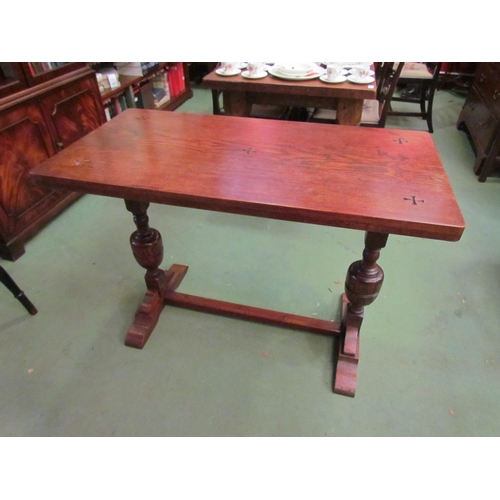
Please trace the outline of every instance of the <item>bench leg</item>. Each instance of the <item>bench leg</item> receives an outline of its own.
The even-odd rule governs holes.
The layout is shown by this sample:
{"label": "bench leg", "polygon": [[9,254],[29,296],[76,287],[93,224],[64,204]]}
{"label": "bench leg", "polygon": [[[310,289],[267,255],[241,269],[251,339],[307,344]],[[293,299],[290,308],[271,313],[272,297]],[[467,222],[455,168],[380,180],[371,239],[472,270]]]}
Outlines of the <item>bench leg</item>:
{"label": "bench leg", "polygon": [[382,269],[376,262],[380,255],[380,250],[387,244],[388,234],[367,232],[365,238],[365,247],[362,260],[354,262],[349,268],[346,277],[342,316],[341,338],[333,389],[334,393],[355,397],[357,374],[357,367],[359,359],[359,334],[364,312],[364,306],[371,304],[377,298],[383,282],[384,274]]}

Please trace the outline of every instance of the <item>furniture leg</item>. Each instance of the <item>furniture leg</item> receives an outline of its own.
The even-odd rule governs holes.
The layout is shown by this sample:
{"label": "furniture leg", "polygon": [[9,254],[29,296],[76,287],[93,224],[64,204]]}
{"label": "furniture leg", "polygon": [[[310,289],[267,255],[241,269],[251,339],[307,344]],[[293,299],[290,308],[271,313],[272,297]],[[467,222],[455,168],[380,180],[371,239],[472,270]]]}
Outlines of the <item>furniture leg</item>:
{"label": "furniture leg", "polygon": [[348,125],[357,126],[360,124],[362,115],[363,107],[363,100],[359,99],[351,99],[339,98],[336,117],[340,125]]}
{"label": "furniture leg", "polygon": [[160,314],[163,308],[165,296],[179,286],[189,267],[173,264],[168,271],[163,271],[159,267],[163,259],[163,245],[161,235],[157,230],[149,227],[149,219],[146,213],[150,203],[125,200],[126,207],[133,215],[137,230],[133,232],[130,238],[130,242],[133,254],[139,265],[147,270],[145,277],[147,291],[141,304],[136,313],[134,321],[126,335],[125,344],[130,347],[143,348],[157,323]]}
{"label": "furniture leg", "polygon": [[376,262],[380,255],[380,250],[385,247],[389,235],[384,233],[367,232],[365,238],[365,246],[362,260],[354,262],[348,269],[345,284],[345,293],[342,316],[341,339],[333,391],[338,394],[354,397],[356,388],[357,372],[357,367],[359,359],[359,335],[361,324],[363,320],[364,306],[371,304],[377,298],[383,282],[384,274],[382,269]]}
{"label": "furniture leg", "polygon": [[234,116],[250,116],[251,109],[251,105],[247,100],[245,92],[237,92],[223,91],[223,104],[224,110],[227,115]]}
{"label": "furniture leg", "polygon": [[3,267],[0,266],[0,282],[3,283],[14,296],[25,308],[31,315],[35,315],[38,312],[36,308],[26,296],[25,294],[18,286]]}

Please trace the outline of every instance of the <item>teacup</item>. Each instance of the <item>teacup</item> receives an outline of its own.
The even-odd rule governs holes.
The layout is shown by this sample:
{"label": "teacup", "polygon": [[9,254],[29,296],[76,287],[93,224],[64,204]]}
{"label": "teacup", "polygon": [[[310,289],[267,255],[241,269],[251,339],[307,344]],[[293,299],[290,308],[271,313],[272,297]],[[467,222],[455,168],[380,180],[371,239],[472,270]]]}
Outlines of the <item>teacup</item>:
{"label": "teacup", "polygon": [[235,71],[236,67],[236,62],[222,62],[221,65],[221,70],[225,73],[232,73]]}
{"label": "teacup", "polygon": [[264,69],[264,63],[260,62],[248,62],[247,65],[247,69],[249,76],[255,76],[261,73]]}
{"label": "teacup", "polygon": [[327,80],[332,81],[334,81],[339,78],[342,74],[342,68],[343,70],[342,64],[338,63],[330,63],[327,65],[326,72],[326,76]]}
{"label": "teacup", "polygon": [[370,75],[370,65],[368,64],[360,64],[358,65],[353,67],[352,70],[353,76],[360,80],[366,80]]}

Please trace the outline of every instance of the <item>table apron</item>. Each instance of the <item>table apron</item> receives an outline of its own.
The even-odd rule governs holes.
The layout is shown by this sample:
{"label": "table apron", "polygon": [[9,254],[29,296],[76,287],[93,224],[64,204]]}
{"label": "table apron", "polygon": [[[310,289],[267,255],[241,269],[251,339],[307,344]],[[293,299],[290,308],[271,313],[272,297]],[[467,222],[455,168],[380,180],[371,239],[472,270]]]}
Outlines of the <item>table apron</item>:
{"label": "table apron", "polygon": [[252,104],[270,105],[319,108],[330,109],[337,109],[338,98],[301,95],[266,94],[268,93],[252,92],[246,92],[246,100]]}

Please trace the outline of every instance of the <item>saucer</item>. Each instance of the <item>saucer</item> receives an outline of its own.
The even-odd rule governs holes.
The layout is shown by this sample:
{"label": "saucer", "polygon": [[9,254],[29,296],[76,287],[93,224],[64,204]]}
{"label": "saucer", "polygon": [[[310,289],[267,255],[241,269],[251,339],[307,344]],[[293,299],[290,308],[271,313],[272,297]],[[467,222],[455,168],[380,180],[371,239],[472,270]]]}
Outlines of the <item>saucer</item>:
{"label": "saucer", "polygon": [[[371,70],[369,70],[368,74],[370,75],[368,76],[373,76],[375,75],[375,71]],[[345,73],[347,74],[348,73],[352,75],[353,76],[355,75],[349,71],[350,72]]]}
{"label": "saucer", "polygon": [[342,83],[346,81],[347,79],[347,77],[342,75],[332,80],[327,79],[326,75],[323,75],[319,77],[322,82],[327,83],[333,84]]}
{"label": "saucer", "polygon": [[253,79],[257,79],[264,78],[266,75],[267,77],[267,72],[265,71],[260,72],[254,75],[250,75],[249,72],[250,71],[243,71],[241,74],[241,76],[246,78]]}
{"label": "saucer", "polygon": [[236,68],[243,70],[244,69],[247,67],[247,63],[245,62],[241,62],[236,64]]}
{"label": "saucer", "polygon": [[371,76],[366,77],[368,78],[363,79],[359,79],[356,77],[352,75],[350,75],[346,78],[350,81],[349,82],[357,84],[366,84],[373,83],[375,80],[375,78]]}
{"label": "saucer", "polygon": [[217,74],[220,76],[233,76],[237,75],[241,73],[241,70],[239,69],[235,69],[231,72],[228,72],[221,68],[215,70],[216,74]]}

